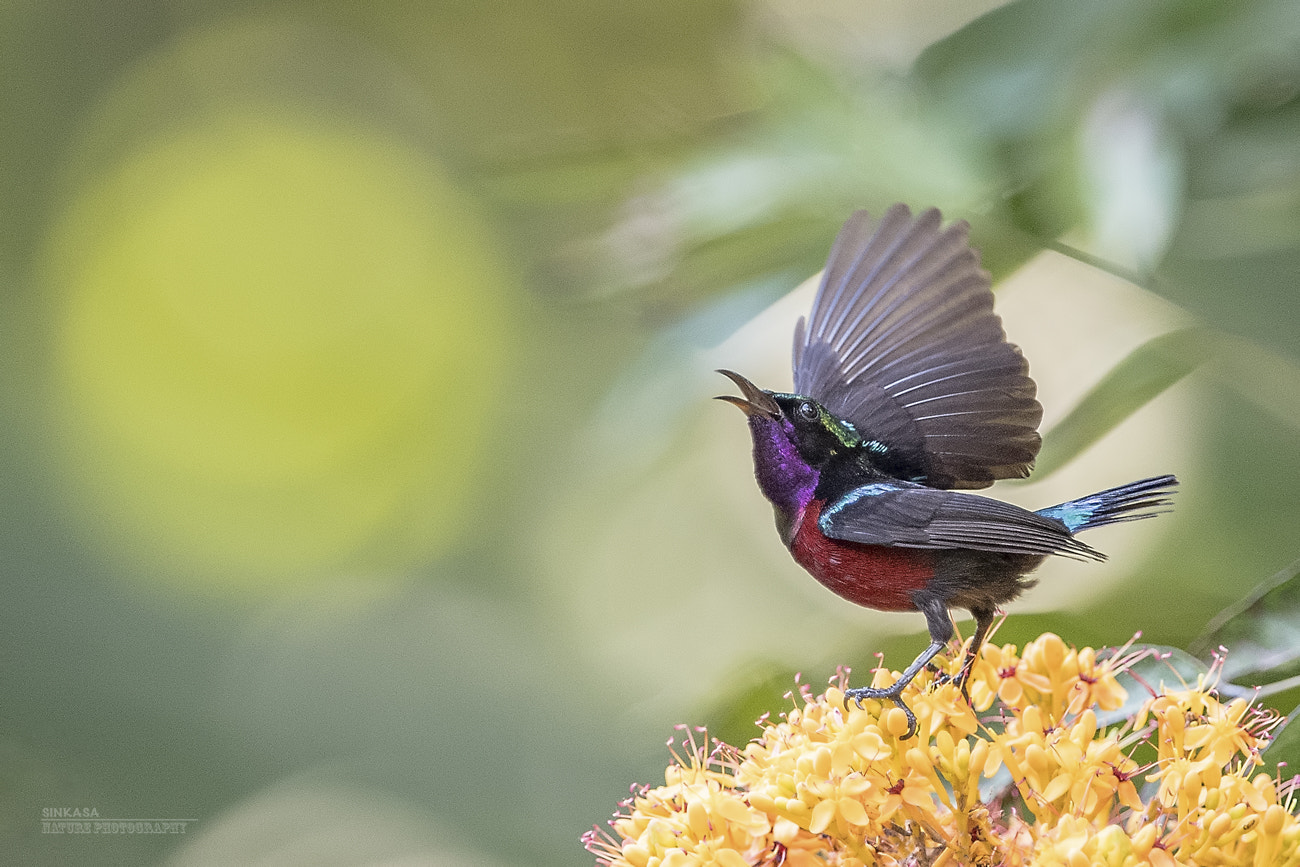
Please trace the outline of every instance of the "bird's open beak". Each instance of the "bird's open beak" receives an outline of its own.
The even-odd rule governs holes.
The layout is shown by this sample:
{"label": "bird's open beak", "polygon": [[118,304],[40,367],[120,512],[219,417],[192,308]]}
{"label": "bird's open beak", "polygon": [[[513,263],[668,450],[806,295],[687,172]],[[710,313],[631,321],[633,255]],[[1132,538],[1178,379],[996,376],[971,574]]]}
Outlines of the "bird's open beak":
{"label": "bird's open beak", "polygon": [[740,389],[745,397],[739,397],[727,395],[716,398],[733,404],[748,416],[753,416],[757,414],[765,414],[774,418],[780,416],[780,407],[769,393],[761,389],[739,374],[729,370],[721,369],[716,371],[731,379]]}

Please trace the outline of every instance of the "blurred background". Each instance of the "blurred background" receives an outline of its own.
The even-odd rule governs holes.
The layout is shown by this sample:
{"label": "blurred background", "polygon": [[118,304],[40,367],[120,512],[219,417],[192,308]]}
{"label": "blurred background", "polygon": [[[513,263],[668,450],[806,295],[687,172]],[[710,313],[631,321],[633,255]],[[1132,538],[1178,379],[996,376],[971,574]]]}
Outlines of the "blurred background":
{"label": "blurred background", "polygon": [[[713,368],[733,367],[768,388],[789,389],[789,332],[839,226],[852,210],[904,201],[967,220],[998,287],[1000,313],[1039,383],[1047,441],[1033,482],[1000,485],[993,494],[1036,508],[1147,475],[1176,471],[1184,482],[1174,515],[1091,535],[1109,564],[1051,564],[998,635],[1016,643],[1050,627],[1075,644],[1145,640],[1187,647],[1215,613],[1300,555],[1300,6],[1290,0],[1035,0],[959,3],[948,0],[524,0],[515,4],[42,0],[0,8],[0,432],[0,851],[22,864],[404,863],[518,865],[589,863],[578,835],[607,818],[631,782],[660,780],[673,723],[692,722],[742,744],[795,680],[821,685],[838,664],[903,666],[922,645],[923,618],[860,611],[823,590],[788,559],[753,481],[747,432],[738,412],[707,398],[731,389]],[[192,819],[184,836],[42,834],[45,808],[94,808],[100,818]]]}

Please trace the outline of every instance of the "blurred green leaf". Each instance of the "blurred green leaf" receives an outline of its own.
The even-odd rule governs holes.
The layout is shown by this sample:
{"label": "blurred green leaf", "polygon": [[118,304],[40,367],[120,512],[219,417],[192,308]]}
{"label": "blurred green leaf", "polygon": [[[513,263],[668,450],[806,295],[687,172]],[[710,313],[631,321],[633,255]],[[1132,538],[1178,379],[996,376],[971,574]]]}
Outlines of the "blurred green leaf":
{"label": "blurred green leaf", "polygon": [[[1300,262],[1294,204],[1300,185],[1300,152],[1293,146],[1300,127],[1300,105],[1295,84],[1300,72],[1300,4],[1283,0],[1244,2],[1171,2],[1167,0],[1106,0],[1082,5],[1063,0],[1019,0],[992,11],[924,51],[914,70],[921,87],[984,140],[995,142],[1005,192],[997,210],[1021,231],[1048,242],[1073,229],[1089,228],[1102,253],[1145,269],[1155,263],[1163,279],[1150,287],[1220,327],[1294,354],[1294,323],[1300,314],[1300,295],[1293,291],[1293,277]],[[1106,215],[1097,167],[1117,182],[1122,207]],[[1132,196],[1146,185],[1156,212],[1143,218]],[[1136,110],[1113,113],[1104,135],[1089,135],[1118,103]],[[1142,156],[1122,178],[1115,156]]]}
{"label": "blurred green leaf", "polygon": [[[1294,324],[1300,316],[1300,295],[1294,291],[1294,276],[1300,265],[1300,229],[1295,218],[1295,201],[1300,192],[1300,150],[1294,145],[1300,135],[1300,102],[1291,83],[1284,89],[1266,80],[1223,110],[1228,118],[1213,137],[1195,142],[1188,152],[1188,204],[1168,255],[1152,288],[1225,330],[1253,338],[1295,359],[1297,355]],[[1300,75],[1300,63],[1287,72],[1274,73],[1293,80]],[[1294,51],[1300,55],[1300,39]]]}
{"label": "blurred green leaf", "polygon": [[1183,650],[1167,646],[1135,644],[1128,649],[1127,654],[1146,652],[1144,656],[1121,673],[1117,679],[1128,692],[1128,697],[1122,707],[1112,710],[1099,710],[1097,714],[1098,725],[1102,727],[1115,724],[1134,715],[1143,704],[1159,692],[1162,683],[1168,686],[1175,684],[1196,684],[1198,677],[1208,672],[1208,666]]}
{"label": "blurred green leaf", "polygon": [[[731,744],[745,744],[755,736],[758,728],[757,721],[766,718],[775,718],[791,706],[788,696],[792,695],[801,683],[809,683],[808,679],[790,668],[768,660],[755,660],[721,681],[717,694],[711,697],[700,718],[707,720],[709,732],[714,737]],[[814,693],[823,689],[819,682],[813,681]]]}
{"label": "blurred green leaf", "polygon": [[1210,621],[1205,630],[1189,647],[1192,652],[1204,658],[1223,646],[1228,649],[1224,675],[1232,680],[1249,674],[1252,680],[1262,683],[1271,683],[1298,673],[1300,657],[1300,560],[1297,560],[1255,588],[1240,601],[1224,609]]}
{"label": "blurred green leaf", "polygon": [[[895,201],[942,208],[948,217],[982,220],[990,193],[984,148],[944,113],[930,110],[905,81],[868,75],[856,80],[798,53],[777,48],[758,67],[770,103],[718,126],[718,141],[680,152],[661,147],[652,158],[643,152],[623,161],[593,162],[598,181],[588,187],[567,180],[564,166],[521,174],[518,184],[507,171],[492,189],[504,202],[544,204],[550,194],[566,205],[581,195],[601,192],[601,182],[626,182],[626,205],[613,214],[614,224],[571,246],[586,251],[596,267],[569,269],[602,294],[612,286],[653,306],[656,318],[675,318],[701,300],[738,287],[784,279],[792,285],[818,270],[844,218],[860,207],[878,213]],[[993,255],[999,274],[1007,257]],[[1014,256],[1016,266],[1029,254]]]}
{"label": "blurred green leaf", "polygon": [[1300,707],[1296,707],[1287,717],[1285,722],[1274,733],[1273,742],[1262,752],[1262,760],[1267,770],[1285,779],[1300,773],[1300,722],[1296,722],[1300,715]]}
{"label": "blurred green leaf", "polygon": [[1209,333],[1200,328],[1189,328],[1165,334],[1151,340],[1134,351],[1109,372],[1080,402],[1070,413],[1046,434],[1033,478],[1039,481],[1062,467],[1143,406],[1210,358],[1215,350]]}
{"label": "blurred green leaf", "polygon": [[684,251],[680,265],[669,282],[673,298],[689,300],[716,293],[717,287],[757,280],[774,273],[788,273],[791,287],[819,270],[839,225],[839,220],[819,218],[811,214],[785,213],[722,236],[706,240]]}
{"label": "blurred green leaf", "polygon": [[[1300,320],[1300,293],[1295,292],[1295,275],[1300,272],[1300,244],[1289,248],[1257,251],[1248,254],[1230,253],[1216,257],[1203,256],[1205,236],[1194,238],[1175,238],[1174,249],[1162,268],[1153,288],[1217,326],[1260,341],[1294,359],[1297,355],[1295,323]],[[1235,209],[1217,208],[1204,218],[1212,223],[1211,233],[1227,232],[1235,217]]]}

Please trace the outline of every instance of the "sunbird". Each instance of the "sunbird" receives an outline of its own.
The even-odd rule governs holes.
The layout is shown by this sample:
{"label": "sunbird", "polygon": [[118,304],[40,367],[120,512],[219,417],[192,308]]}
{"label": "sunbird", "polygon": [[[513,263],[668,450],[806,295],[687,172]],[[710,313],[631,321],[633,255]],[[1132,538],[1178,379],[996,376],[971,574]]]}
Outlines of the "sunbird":
{"label": "sunbird", "polygon": [[856,604],[884,611],[919,611],[925,615],[931,642],[890,687],[846,689],[846,700],[890,699],[907,714],[909,738],[916,733],[916,718],[901,697],[902,691],[954,635],[950,606],[968,609],[977,623],[956,681],[968,702],[968,678],[999,608],[1036,583],[1026,577],[1050,555],[1100,561],[1106,556],[1075,538],[1083,530],[1162,514],[1178,481],[1172,474],[1151,477],[1036,511],[964,491],[985,488],[998,479],[1027,477],[1042,443],[1037,429],[1043,413],[1023,353],[1008,341],[994,307],[990,278],[968,240],[969,224],[959,220],[945,227],[936,208],[914,215],[906,205],[895,204],[876,222],[864,210],[854,213],[835,239],[809,316],[798,321],[793,340],[793,394],[763,390],[735,371],[721,370],[743,394],[721,396],[748,416],[757,484],[774,509],[778,533],[796,561],[830,591]]}

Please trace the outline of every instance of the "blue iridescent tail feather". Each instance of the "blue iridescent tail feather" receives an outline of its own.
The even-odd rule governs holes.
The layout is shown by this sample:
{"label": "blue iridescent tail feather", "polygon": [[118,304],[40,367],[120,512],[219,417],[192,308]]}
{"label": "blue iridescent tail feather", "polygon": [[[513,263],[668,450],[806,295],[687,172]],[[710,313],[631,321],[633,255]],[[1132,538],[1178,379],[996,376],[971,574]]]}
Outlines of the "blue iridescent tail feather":
{"label": "blue iridescent tail feather", "polygon": [[1178,481],[1173,475],[1164,475],[1138,481],[1089,495],[1055,506],[1038,510],[1039,515],[1056,519],[1065,524],[1071,533],[1116,523],[1147,518],[1166,512],[1172,504],[1171,496]]}

